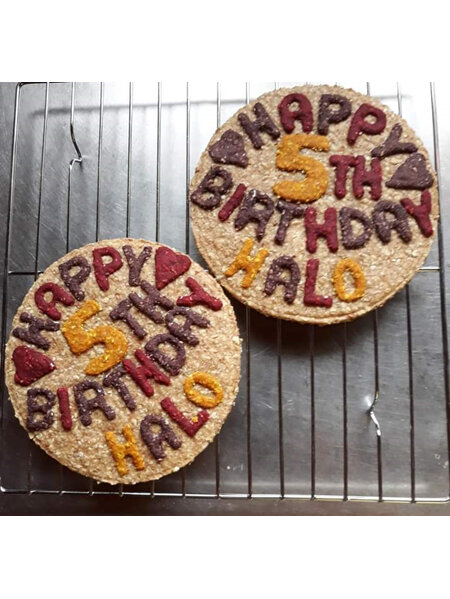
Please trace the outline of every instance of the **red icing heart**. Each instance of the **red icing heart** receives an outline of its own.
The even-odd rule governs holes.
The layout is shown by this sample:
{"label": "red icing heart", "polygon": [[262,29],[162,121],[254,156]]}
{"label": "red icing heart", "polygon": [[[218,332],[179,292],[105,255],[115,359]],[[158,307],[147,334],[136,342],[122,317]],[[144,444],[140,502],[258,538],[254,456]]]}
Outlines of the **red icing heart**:
{"label": "red icing heart", "polygon": [[174,280],[184,273],[190,268],[191,261],[187,256],[175,252],[169,248],[165,247],[160,247],[156,250],[155,257],[155,277],[157,290],[160,290]]}
{"label": "red icing heart", "polygon": [[55,369],[55,365],[53,361],[45,355],[31,348],[24,346],[19,346],[13,351],[12,358],[16,368],[15,378],[15,382],[20,385],[27,386],[36,381],[45,375],[51,372]]}

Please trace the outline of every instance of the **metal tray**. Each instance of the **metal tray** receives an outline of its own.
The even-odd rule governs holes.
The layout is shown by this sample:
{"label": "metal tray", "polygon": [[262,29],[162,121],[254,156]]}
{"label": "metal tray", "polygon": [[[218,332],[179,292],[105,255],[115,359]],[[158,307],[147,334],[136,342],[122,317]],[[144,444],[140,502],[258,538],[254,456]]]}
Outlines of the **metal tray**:
{"label": "metal tray", "polygon": [[[60,466],[30,441],[14,417],[2,385],[0,457],[0,498],[7,495],[166,496],[183,503],[194,497],[239,499],[250,498],[332,499],[395,502],[440,502],[449,501],[449,403],[447,299],[445,247],[450,237],[447,197],[450,186],[450,115],[445,110],[449,93],[447,83],[406,85],[340,82],[345,86],[373,95],[405,117],[424,142],[436,164],[440,182],[441,216],[439,233],[426,264],[409,285],[382,308],[349,324],[318,328],[269,319],[233,301],[244,343],[241,386],[237,402],[218,439],[189,467],[156,483],[114,487],[95,483]],[[30,83],[17,85],[14,94],[10,84],[0,85],[2,130],[0,166],[2,291],[2,351],[10,330],[10,322],[23,297],[37,275],[65,252],[94,240],[128,235],[158,240],[187,253],[204,265],[189,231],[188,183],[199,157],[216,127],[246,102],[279,84],[111,84]],[[12,148],[6,131],[12,125]],[[377,396],[375,411],[369,410]]]}

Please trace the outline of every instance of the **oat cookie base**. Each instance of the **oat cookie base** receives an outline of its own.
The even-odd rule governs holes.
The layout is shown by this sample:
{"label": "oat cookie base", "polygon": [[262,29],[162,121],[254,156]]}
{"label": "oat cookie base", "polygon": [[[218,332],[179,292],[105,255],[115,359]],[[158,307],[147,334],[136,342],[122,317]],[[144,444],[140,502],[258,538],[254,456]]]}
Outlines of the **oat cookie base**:
{"label": "oat cookie base", "polygon": [[[404,243],[394,231],[391,241],[384,246],[374,233],[363,249],[347,250],[342,246],[338,225],[339,248],[336,254],[330,254],[325,241],[319,239],[316,254],[307,254],[303,219],[296,219],[291,222],[284,245],[276,245],[273,240],[278,226],[277,211],[267,225],[264,237],[260,243],[254,238],[254,225],[250,224],[240,231],[235,230],[233,224],[236,213],[223,223],[216,217],[219,209],[208,211],[191,202],[191,215],[193,232],[200,252],[221,285],[240,301],[266,315],[299,322],[327,325],[351,320],[381,306],[408,283],[424,262],[430,250],[436,230],[439,213],[437,179],[425,147],[406,121],[375,99],[337,86],[307,86],[280,89],[266,93],[240,110],[216,131],[200,159],[190,186],[191,193],[196,189],[210,168],[215,165],[208,152],[208,148],[220,139],[223,133],[230,128],[242,134],[249,163],[247,169],[227,164],[223,167],[233,174],[233,191],[238,183],[243,183],[249,189],[257,189],[276,199],[272,189],[274,183],[290,178],[300,179],[299,173],[292,175],[276,168],[275,162],[278,144],[262,133],[264,144],[260,150],[255,149],[239,124],[237,114],[244,112],[254,119],[252,108],[257,102],[261,102],[282,133],[278,141],[285,135],[279,119],[278,104],[287,94],[295,92],[306,94],[313,107],[314,124],[312,134],[317,132],[318,103],[322,94],[341,94],[352,102],[352,115],[362,103],[367,102],[383,110],[386,116],[386,127],[380,135],[361,135],[351,148],[346,141],[350,120],[331,125],[327,136],[330,143],[330,152],[312,152],[304,149],[301,154],[310,155],[327,166],[330,154],[364,155],[368,161],[372,149],[384,141],[395,124],[401,123],[403,130],[401,141],[413,142],[426,158],[428,171],[433,174],[434,182],[429,190],[432,200],[431,218],[434,234],[427,238],[422,235],[414,219],[408,217],[413,237],[411,243]],[[273,260],[280,255],[294,256],[300,265],[301,279],[295,302],[291,306],[283,301],[284,288],[279,285],[271,296],[264,295],[264,285],[269,267]],[[334,263],[343,258],[352,258],[358,261],[364,272],[367,284],[364,296],[356,302],[342,302],[334,294],[331,274]],[[254,239],[253,256],[261,247],[270,250],[270,254],[248,290],[241,287],[242,271],[231,277],[226,277],[224,273],[248,238]],[[371,199],[367,187],[363,199],[356,199],[350,191],[344,199],[338,200],[334,194],[334,176],[328,165],[328,187],[324,197],[304,206],[313,206],[321,216],[326,208],[348,206],[357,208],[369,215],[376,203]],[[332,295],[334,306],[326,309],[302,304],[306,260],[313,257],[321,261],[316,287],[321,295]],[[405,197],[411,198],[416,204],[420,202],[420,191],[392,189],[385,185],[395,171],[407,158],[408,154],[398,154],[382,159],[383,179],[381,199],[398,202]],[[302,131],[300,123],[296,121],[295,133]],[[351,179],[349,175],[346,187],[351,191]]]}
{"label": "oat cookie base", "polygon": [[[190,294],[184,280],[190,275],[211,294],[222,301],[223,308],[216,312],[198,304],[193,309],[209,319],[211,325],[206,329],[194,328],[200,342],[196,347],[186,346],[186,362],[179,374],[171,378],[170,386],[154,384],[154,396],[146,397],[130,377],[126,377],[126,383],[137,404],[135,411],[129,411],[116,391],[109,387],[103,387],[107,402],[116,411],[116,418],[109,422],[100,410],[92,411],[92,424],[86,427],[81,424],[72,391],[72,386],[89,377],[101,383],[104,375],[87,377],[83,369],[93,357],[103,352],[103,345],[98,345],[76,357],[71,351],[61,331],[43,333],[51,342],[50,348],[45,354],[52,358],[56,366],[55,370],[28,387],[20,386],[14,382],[15,369],[11,355],[18,345],[28,345],[11,335],[6,347],[6,381],[16,416],[25,429],[27,412],[26,402],[27,388],[45,387],[56,393],[56,389],[63,386],[69,389],[73,426],[71,431],[64,431],[59,418],[58,404],[54,407],[55,422],[48,430],[28,434],[44,451],[70,469],[103,482],[130,484],[158,479],[190,463],[212,440],[219,431],[235,401],[240,375],[241,340],[232,306],[218,283],[193,260],[189,270],[162,289],[161,293],[174,301],[180,296]],[[134,359],[134,351],[144,345],[154,335],[166,332],[164,324],[158,325],[140,313],[133,314],[147,331],[145,339],[139,340],[123,321],[112,322],[108,315],[112,308],[132,291],[142,292],[139,287],[128,287],[128,268],[125,258],[122,268],[109,276],[110,288],[105,293],[99,289],[92,269],[89,277],[82,286],[87,298],[99,301],[102,310],[86,322],[86,329],[106,323],[115,326],[125,334],[128,342],[127,358]],[[209,419],[192,438],[185,434],[160,407],[160,400],[168,396],[186,416],[192,417],[201,409],[186,398],[183,389],[183,381],[195,371],[204,371],[216,377],[225,391],[223,401],[209,412]],[[141,271],[141,278],[154,284],[154,255],[159,244],[140,239],[114,239],[91,244],[72,251],[51,265],[37,280],[28,292],[13,321],[12,328],[19,326],[19,314],[24,311],[45,318],[35,305],[34,296],[36,289],[45,282],[55,282],[64,287],[59,275],[58,265],[77,255],[83,255],[92,266],[92,250],[98,247],[112,246],[120,252],[123,245],[131,245],[137,256],[145,246],[152,246],[152,253]],[[148,413],[163,415],[183,444],[177,451],[164,443],[166,456],[160,463],[155,460],[138,434],[140,423]],[[120,443],[125,441],[121,434],[123,426],[129,424],[132,428],[146,467],[138,472],[127,458],[128,474],[119,476],[113,457],[105,440],[105,432],[114,431]],[[78,309],[82,302],[75,301],[74,305],[67,307],[57,304],[62,313],[61,323]]]}

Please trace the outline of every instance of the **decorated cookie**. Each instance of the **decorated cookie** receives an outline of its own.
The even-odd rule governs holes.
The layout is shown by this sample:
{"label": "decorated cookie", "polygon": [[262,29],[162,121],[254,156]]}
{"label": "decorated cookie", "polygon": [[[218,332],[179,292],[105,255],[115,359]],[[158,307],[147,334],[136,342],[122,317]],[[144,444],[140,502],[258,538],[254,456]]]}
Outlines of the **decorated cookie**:
{"label": "decorated cookie", "polygon": [[437,226],[438,214],[437,180],[424,146],[404,120],[374,99],[340,87],[305,86],[269,92],[241,109],[216,132],[201,157],[190,187],[192,225],[198,248],[221,284],[241,301],[267,315],[306,323],[329,324],[350,320],[380,306],[409,281],[428,255]]}
{"label": "decorated cookie", "polygon": [[50,266],[37,280],[26,296],[13,321],[11,335],[6,348],[6,380],[16,415],[34,441],[50,455],[69,468],[99,481],[129,484],[157,479],[191,462],[211,441],[220,429],[234,402],[239,381],[241,344],[233,309],[218,283],[190,258],[165,246],[143,240],[116,239],[88,245],[73,251]]}

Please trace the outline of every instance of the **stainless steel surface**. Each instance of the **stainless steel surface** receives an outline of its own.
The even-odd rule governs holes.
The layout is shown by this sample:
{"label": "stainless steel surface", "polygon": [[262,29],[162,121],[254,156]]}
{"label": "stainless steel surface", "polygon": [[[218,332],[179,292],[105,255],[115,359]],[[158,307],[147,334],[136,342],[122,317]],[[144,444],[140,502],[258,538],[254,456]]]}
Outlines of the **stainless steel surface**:
{"label": "stainless steel surface", "polygon": [[[241,385],[237,403],[219,437],[189,468],[155,483],[124,488],[94,483],[61,467],[32,444],[14,417],[9,403],[2,393],[0,497],[16,496],[41,494],[84,495],[94,510],[100,506],[90,495],[123,494],[124,510],[128,494],[169,498],[175,512],[187,512],[191,497],[228,498],[208,510],[238,512],[237,498],[264,497],[270,513],[314,511],[298,500],[312,498],[411,501],[447,501],[449,497],[448,394],[448,269],[449,209],[446,201],[450,187],[450,115],[447,105],[450,89],[445,83],[404,86],[340,82],[361,92],[369,91],[408,120],[434,156],[440,176],[442,231],[424,267],[408,287],[381,309],[350,324],[322,328],[310,327],[269,319],[233,301],[244,342]],[[200,155],[217,125],[248,101],[276,84],[74,84],[56,84],[0,85],[0,260],[0,272],[10,273],[4,278],[2,341],[9,335],[10,321],[35,276],[67,251],[94,240],[128,235],[158,240],[190,254],[203,264],[189,232],[188,183]],[[320,504],[316,512],[363,512],[367,508],[335,507],[335,503]],[[368,411],[377,393],[379,398],[374,411],[381,433],[380,437]],[[289,507],[277,508],[279,497],[292,498]],[[244,511],[261,504],[250,501]],[[10,196],[10,172],[14,175]]]}

